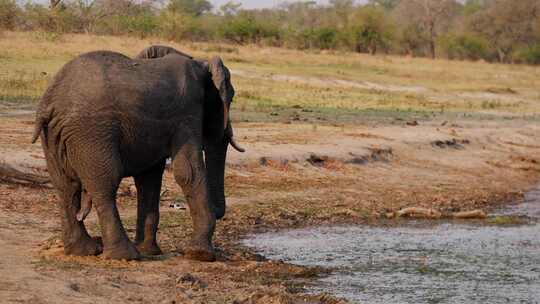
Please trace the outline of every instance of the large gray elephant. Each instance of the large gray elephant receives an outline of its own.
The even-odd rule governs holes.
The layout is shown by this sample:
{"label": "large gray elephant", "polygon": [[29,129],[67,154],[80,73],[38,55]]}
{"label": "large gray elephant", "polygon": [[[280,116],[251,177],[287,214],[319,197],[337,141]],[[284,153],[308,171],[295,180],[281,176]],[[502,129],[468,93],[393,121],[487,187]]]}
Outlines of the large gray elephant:
{"label": "large gray elephant", "polygon": [[[218,56],[207,61],[198,61],[171,48],[157,46],[146,49],[135,60],[118,53],[101,51],[84,54],[67,63],[57,74],[43,96],[37,110],[33,143],[40,137],[51,179],[61,198],[61,219],[65,254],[73,255],[96,255],[102,252],[105,258],[136,260],[141,254],[154,255],[162,253],[155,238],[159,222],[159,204],[162,176],[167,158],[171,157],[174,177],[186,196],[193,223],[192,239],[185,251],[189,258],[211,262],[215,257],[212,241],[216,220],[225,215],[224,176],[227,148],[230,143],[239,150],[243,150],[234,142],[229,110],[234,94],[229,71]],[[134,177],[138,204],[135,244],[130,241],[121,222],[116,205],[116,192],[123,177]],[[102,236],[102,243],[88,234],[83,221],[92,206],[97,210]]]}

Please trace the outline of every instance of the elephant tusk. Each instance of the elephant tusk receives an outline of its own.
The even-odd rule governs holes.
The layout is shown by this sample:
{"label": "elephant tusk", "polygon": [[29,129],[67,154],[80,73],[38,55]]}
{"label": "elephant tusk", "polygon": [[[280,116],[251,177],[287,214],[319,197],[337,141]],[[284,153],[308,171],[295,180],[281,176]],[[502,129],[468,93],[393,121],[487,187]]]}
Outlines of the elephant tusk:
{"label": "elephant tusk", "polygon": [[246,150],[237,143],[233,137],[230,138],[230,143],[233,148],[239,152],[244,153]]}
{"label": "elephant tusk", "polygon": [[223,103],[224,111],[223,110],[224,118],[224,130],[226,130],[229,124],[230,123],[229,118],[228,108],[225,102]]}

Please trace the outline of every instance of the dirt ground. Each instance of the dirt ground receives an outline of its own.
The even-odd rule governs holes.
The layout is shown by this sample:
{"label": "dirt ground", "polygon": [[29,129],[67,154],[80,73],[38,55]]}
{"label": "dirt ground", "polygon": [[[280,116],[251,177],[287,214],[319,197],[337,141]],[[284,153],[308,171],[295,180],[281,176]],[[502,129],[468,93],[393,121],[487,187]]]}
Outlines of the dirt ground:
{"label": "dirt ground", "polygon": [[[182,249],[189,235],[191,224],[187,212],[169,207],[172,203],[181,202],[183,197],[169,171],[165,177],[159,238],[164,255],[135,262],[106,261],[98,257],[75,258],[63,256],[54,189],[0,182],[0,302],[5,303],[341,303],[330,295],[304,295],[304,286],[328,270],[295,266],[278,261],[269,261],[252,250],[241,245],[241,239],[247,235],[263,231],[313,225],[378,223],[388,212],[411,206],[436,208],[441,211],[459,211],[482,209],[488,212],[506,202],[519,202],[522,193],[540,181],[540,126],[537,121],[522,119],[469,120],[465,118],[448,121],[442,117],[419,122],[398,120],[384,124],[369,122],[350,125],[317,125],[299,121],[278,123],[236,123],[236,135],[249,152],[242,154],[231,151],[226,174],[227,215],[218,225],[214,242],[219,249],[218,262],[200,263],[184,259]],[[0,116],[0,159],[21,170],[46,174],[40,145],[29,145],[33,121],[32,114],[16,113]],[[130,179],[126,179],[120,190],[118,201],[128,233],[134,234],[136,196]],[[87,221],[93,235],[99,234],[94,211]]]}

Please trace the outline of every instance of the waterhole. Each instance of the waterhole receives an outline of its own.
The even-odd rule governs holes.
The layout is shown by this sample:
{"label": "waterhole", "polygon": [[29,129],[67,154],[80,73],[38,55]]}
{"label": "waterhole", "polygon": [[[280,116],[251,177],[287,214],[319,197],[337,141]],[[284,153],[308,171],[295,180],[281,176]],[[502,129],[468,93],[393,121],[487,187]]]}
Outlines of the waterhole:
{"label": "waterhole", "polygon": [[479,222],[446,222],[406,221],[402,225],[389,227],[379,226],[325,227],[253,235],[244,243],[267,257],[302,265],[329,267],[333,270],[331,274],[306,285],[307,292],[316,293],[324,292],[348,299],[352,303],[498,303],[540,303],[540,210],[540,188],[525,195],[525,201],[500,212],[500,218]]}

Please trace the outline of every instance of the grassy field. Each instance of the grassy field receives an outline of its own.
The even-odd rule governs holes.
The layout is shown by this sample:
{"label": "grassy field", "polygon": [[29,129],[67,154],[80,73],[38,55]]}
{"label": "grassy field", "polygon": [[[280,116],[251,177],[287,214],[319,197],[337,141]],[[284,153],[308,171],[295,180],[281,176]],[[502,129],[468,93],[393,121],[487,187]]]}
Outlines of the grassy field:
{"label": "grassy field", "polygon": [[[241,112],[266,114],[257,115],[255,119],[285,120],[298,111],[308,120],[320,118],[331,119],[337,116],[362,117],[373,115],[417,114],[421,117],[438,113],[458,113],[462,112],[517,116],[534,115],[540,112],[540,67],[491,64],[480,62],[464,62],[388,56],[371,56],[363,54],[328,52],[304,52],[293,50],[196,43],[179,44],[151,39],[143,40],[125,37],[109,37],[85,35],[60,35],[36,32],[23,33],[5,32],[0,35],[0,103],[5,107],[31,107],[39,97],[56,71],[69,60],[84,52],[103,49],[117,51],[132,57],[145,47],[154,44],[168,44],[201,59],[216,55],[222,56],[233,72],[233,81],[238,90],[234,111],[239,118],[252,119],[253,115],[243,116]],[[264,117],[273,112],[272,117]]]}

